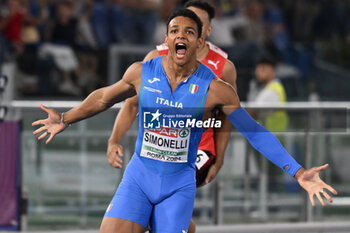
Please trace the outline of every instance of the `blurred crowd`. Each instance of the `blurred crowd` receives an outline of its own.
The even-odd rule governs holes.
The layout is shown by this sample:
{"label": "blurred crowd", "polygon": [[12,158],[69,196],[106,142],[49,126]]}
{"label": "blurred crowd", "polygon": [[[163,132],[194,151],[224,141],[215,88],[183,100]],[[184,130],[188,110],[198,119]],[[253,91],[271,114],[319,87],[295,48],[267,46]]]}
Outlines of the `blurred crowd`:
{"label": "blurred crowd", "polygon": [[[164,38],[166,20],[173,10],[182,6],[187,1],[175,0],[0,0],[0,64],[4,62],[17,62],[17,87],[20,95],[57,96],[85,96],[94,89],[106,84],[108,48],[113,44],[132,45],[155,45],[163,42]],[[350,10],[350,2],[341,0],[219,0],[210,2],[216,7],[216,16],[212,23],[214,29],[209,40],[213,43],[224,48],[229,54],[229,58],[235,63],[238,73],[238,85],[243,101],[247,93],[249,77],[240,79],[240,74],[244,77],[244,71],[252,68],[258,56],[268,53],[282,63],[297,68],[299,81],[307,83],[313,66],[314,57],[320,46],[336,41],[336,45],[343,42],[347,47],[350,43],[350,21],[346,18]],[[339,58],[341,65],[350,65]]]}

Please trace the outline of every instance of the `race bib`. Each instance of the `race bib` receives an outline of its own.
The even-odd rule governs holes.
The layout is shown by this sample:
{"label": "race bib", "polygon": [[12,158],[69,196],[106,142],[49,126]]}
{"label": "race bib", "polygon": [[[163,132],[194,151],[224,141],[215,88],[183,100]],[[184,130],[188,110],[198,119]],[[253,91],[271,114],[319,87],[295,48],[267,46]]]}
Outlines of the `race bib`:
{"label": "race bib", "polygon": [[196,166],[199,171],[203,166],[209,159],[209,157],[207,153],[201,150],[198,150],[197,154],[196,165]]}
{"label": "race bib", "polygon": [[140,155],[147,158],[166,162],[179,163],[186,163],[188,159],[188,152],[190,137],[191,132],[189,128],[180,128],[182,129],[162,127],[158,129],[145,129],[144,132],[143,142],[142,149]]}

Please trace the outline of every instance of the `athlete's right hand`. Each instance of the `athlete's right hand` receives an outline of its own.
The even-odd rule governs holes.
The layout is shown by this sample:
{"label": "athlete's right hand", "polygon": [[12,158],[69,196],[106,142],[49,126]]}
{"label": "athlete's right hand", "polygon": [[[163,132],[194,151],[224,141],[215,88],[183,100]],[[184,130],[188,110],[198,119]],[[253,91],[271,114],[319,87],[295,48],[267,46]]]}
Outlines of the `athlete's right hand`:
{"label": "athlete's right hand", "polygon": [[120,156],[124,156],[123,151],[123,149],[121,145],[112,141],[109,141],[108,144],[107,154],[108,160],[110,165],[116,168],[122,168],[122,165],[123,161],[120,157]]}
{"label": "athlete's right hand", "polygon": [[50,135],[46,142],[47,145],[52,139],[55,135],[63,131],[67,126],[61,122],[60,118],[60,114],[54,110],[43,105],[40,105],[41,109],[48,113],[48,118],[44,119],[38,120],[32,123],[32,126],[44,125],[39,128],[33,132],[34,136],[42,132],[45,132],[39,136],[38,140],[45,138],[49,133]]}

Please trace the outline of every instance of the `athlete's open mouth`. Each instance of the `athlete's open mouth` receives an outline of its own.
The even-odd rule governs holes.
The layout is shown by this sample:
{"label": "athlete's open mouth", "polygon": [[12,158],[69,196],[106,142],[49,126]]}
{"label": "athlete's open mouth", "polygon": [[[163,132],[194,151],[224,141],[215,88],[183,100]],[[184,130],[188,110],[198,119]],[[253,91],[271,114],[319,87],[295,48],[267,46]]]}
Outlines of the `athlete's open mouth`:
{"label": "athlete's open mouth", "polygon": [[176,43],[175,48],[177,56],[178,55],[182,57],[185,56],[187,49],[186,45],[183,43]]}

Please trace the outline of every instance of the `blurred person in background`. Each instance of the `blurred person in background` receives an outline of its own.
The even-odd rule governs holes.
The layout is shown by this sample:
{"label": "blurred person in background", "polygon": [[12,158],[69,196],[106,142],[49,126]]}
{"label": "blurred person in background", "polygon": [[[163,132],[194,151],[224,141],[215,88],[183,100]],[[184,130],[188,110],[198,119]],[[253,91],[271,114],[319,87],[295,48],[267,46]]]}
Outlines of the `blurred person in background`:
{"label": "blurred person in background", "polygon": [[[74,96],[81,96],[82,92],[81,88],[76,83],[78,78],[76,74],[79,64],[78,60],[74,51],[77,46],[78,19],[73,16],[74,8],[74,2],[70,0],[62,0],[57,3],[56,14],[49,26],[46,39],[49,43],[44,44],[40,49],[39,54],[41,60],[40,63],[41,81],[47,84],[44,94],[48,94],[53,91],[58,91],[58,94],[64,94]],[[57,68],[60,74],[53,80],[47,80],[48,76],[47,71],[55,67]],[[63,81],[59,76],[63,76]]]}
{"label": "blurred person in background", "polygon": [[22,27],[24,16],[26,13],[26,11],[22,4],[20,0],[8,0],[4,6],[1,6],[0,13],[0,31],[2,35],[2,41],[4,48],[8,53],[5,55],[11,55],[13,54],[18,55],[23,52],[22,37]]}
{"label": "blurred person in background", "polygon": [[92,24],[92,17],[94,13],[95,0],[84,0],[81,5],[81,10],[78,14],[77,36],[76,40],[77,44],[77,49],[76,53],[79,61],[79,67],[76,73],[78,77],[77,84],[82,89],[84,97],[94,90],[99,85],[100,79],[97,72],[99,63],[98,58],[98,52],[100,48],[94,28]]}
{"label": "blurred person in background", "polygon": [[159,18],[156,28],[153,40],[154,45],[155,44],[162,44],[164,41],[164,36],[166,32],[166,24],[167,20],[173,11],[178,8],[183,7],[183,4],[179,3],[182,1],[178,0],[163,0],[161,6]]}
{"label": "blurred person in background", "polygon": [[37,95],[40,88],[39,80],[38,76],[39,72],[38,49],[41,43],[42,39],[42,31],[49,20],[49,16],[47,6],[47,2],[43,0],[22,0],[22,3],[25,8],[27,12],[23,19],[21,36],[22,38],[23,48],[24,52],[17,58],[17,65],[16,82],[17,80],[16,88],[21,95]]}
{"label": "blurred person in background", "polygon": [[117,43],[117,44],[126,42],[123,34],[123,30],[125,27],[126,21],[122,7],[120,4],[120,0],[113,0],[110,6],[109,7],[109,12],[110,26],[112,34],[112,39],[113,43]]}
{"label": "blurred person in background", "polygon": [[114,22],[110,22],[109,15],[108,16],[109,11],[108,9],[109,5],[104,2],[106,1],[98,0],[94,0],[92,1],[88,0],[87,2],[86,0],[84,5],[90,8],[91,5],[91,10],[90,21],[92,29],[95,35],[95,38],[99,48],[103,49],[107,49],[110,45],[112,42],[112,33],[110,25]]}
{"label": "blurred person in background", "polygon": [[98,47],[98,45],[92,24],[91,22],[94,8],[94,0],[85,0],[82,5],[81,10],[78,15],[77,36],[76,40],[78,45],[81,49],[92,50],[96,50]]}
{"label": "blurred person in background", "polygon": [[153,41],[154,33],[155,35],[156,25],[159,19],[159,15],[161,7],[161,0],[118,0],[123,10],[125,18],[124,33],[125,41],[126,43],[144,45],[151,45]]}
{"label": "blurred person in background", "polygon": [[77,29],[77,25],[78,21],[76,17],[73,16],[74,8],[74,2],[69,0],[63,0],[58,3],[57,8],[57,12],[56,16],[53,20],[51,27],[49,30],[48,37],[47,39],[51,42],[60,45],[66,45],[72,47],[72,48],[76,46]]}
{"label": "blurred person in background", "polygon": [[[255,80],[252,80],[250,84],[249,97],[248,101],[258,105],[270,104],[273,105],[281,105],[287,101],[287,97],[285,89],[279,78],[276,77],[277,60],[270,56],[262,56],[257,62],[255,68]],[[289,118],[288,113],[284,110],[265,110],[261,111],[249,111],[252,117],[258,120],[267,129],[272,132],[285,132],[288,130],[289,122]],[[298,192],[300,189],[295,180],[284,174],[282,174],[286,190],[290,192]],[[273,166],[268,167],[269,176],[274,177],[280,176],[280,172]],[[295,158],[300,158],[301,156],[298,150],[294,152]],[[283,137],[278,136],[278,138],[281,142],[282,145],[284,145]],[[254,81],[258,81],[258,84]],[[296,146],[298,145],[296,144],[292,147]]]}
{"label": "blurred person in background", "polygon": [[[282,104],[286,102],[287,98],[285,90],[281,82],[276,76],[276,61],[270,57],[266,56],[260,58],[257,63],[255,69],[255,76],[257,81],[263,85],[255,94],[251,92],[250,102],[258,104]],[[282,132],[286,131],[289,122],[287,113],[283,110],[275,110],[277,111],[265,112],[263,117],[264,121],[263,124],[269,131],[276,132]],[[255,111],[253,115],[257,115]],[[254,92],[254,89],[249,91]],[[261,116],[258,118],[261,119]]]}

